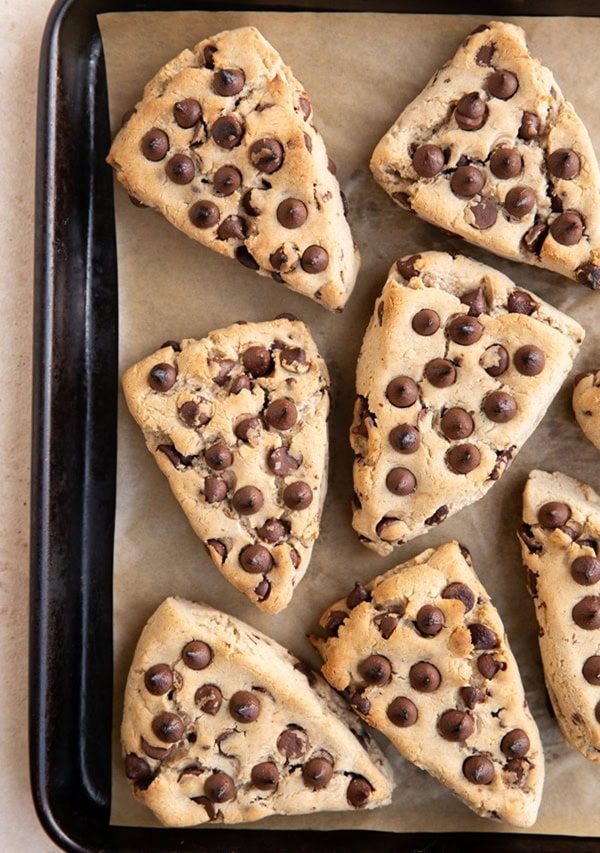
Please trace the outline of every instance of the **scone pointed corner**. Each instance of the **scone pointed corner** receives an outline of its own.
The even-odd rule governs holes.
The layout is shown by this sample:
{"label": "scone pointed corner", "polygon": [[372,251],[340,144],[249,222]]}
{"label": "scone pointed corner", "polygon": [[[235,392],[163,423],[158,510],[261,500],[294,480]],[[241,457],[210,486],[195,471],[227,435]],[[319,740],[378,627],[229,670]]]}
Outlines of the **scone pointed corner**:
{"label": "scone pointed corner", "polygon": [[421,93],[409,104],[377,145],[370,160],[373,177],[399,205],[434,224],[500,256],[551,270],[596,290],[600,287],[600,171],[589,133],[570,103],[566,100],[551,72],[529,53],[523,29],[512,24],[493,21],[478,28],[463,41],[452,60],[435,73]]}
{"label": "scone pointed corner", "polygon": [[330,310],[341,312],[352,291],[360,264],[360,254],[350,232],[345,201],[323,139],[316,129],[310,97],[280,56],[254,26],[219,33],[178,55],[156,74],[116,135],[107,159],[120,182],[136,202],[159,211],[170,223],[201,244],[284,286],[315,300]]}
{"label": "scone pointed corner", "polygon": [[319,621],[327,637],[317,646],[323,658],[322,672],[335,689],[345,691],[357,715],[384,734],[404,757],[437,778],[477,814],[527,828],[535,824],[542,794],[544,775],[544,757],[538,729],[528,707],[516,660],[512,654],[499,614],[476,575],[467,549],[456,542],[448,542],[388,571],[328,607]]}

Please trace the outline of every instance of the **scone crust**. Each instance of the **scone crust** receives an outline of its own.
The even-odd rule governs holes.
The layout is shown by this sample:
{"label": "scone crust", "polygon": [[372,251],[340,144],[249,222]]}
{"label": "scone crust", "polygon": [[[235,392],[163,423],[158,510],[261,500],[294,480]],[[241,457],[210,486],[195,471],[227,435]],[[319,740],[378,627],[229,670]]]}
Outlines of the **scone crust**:
{"label": "scone crust", "polygon": [[575,417],[583,433],[592,443],[596,448],[600,449],[600,370],[580,375],[576,378],[572,396],[572,406]]}

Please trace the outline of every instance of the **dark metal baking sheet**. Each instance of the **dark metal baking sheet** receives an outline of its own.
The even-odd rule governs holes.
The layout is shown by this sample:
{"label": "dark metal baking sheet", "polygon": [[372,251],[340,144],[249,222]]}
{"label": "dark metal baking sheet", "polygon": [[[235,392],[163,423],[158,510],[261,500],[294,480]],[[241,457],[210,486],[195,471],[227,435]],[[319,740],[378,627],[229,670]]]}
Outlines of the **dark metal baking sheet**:
{"label": "dark metal baking sheet", "polygon": [[[118,325],[117,294],[118,284],[111,172],[104,159],[111,143],[104,62],[96,15],[107,12],[223,9],[220,2],[136,2],[132,0],[59,0],[50,13],[42,45],[39,78],[36,208],[30,622],[30,768],[32,792],[39,819],[53,842],[68,851],[251,851],[362,851],[367,847],[374,853],[425,851],[432,853],[483,848],[490,853],[512,850],[516,853],[590,853],[599,849],[598,839],[502,834],[402,834],[335,831],[324,833],[205,828],[197,831],[110,826],[112,690],[112,563],[115,499]],[[367,2],[359,0],[311,0],[303,2],[238,2],[227,3],[227,10],[410,12],[500,15],[597,15],[596,0],[487,2]]]}

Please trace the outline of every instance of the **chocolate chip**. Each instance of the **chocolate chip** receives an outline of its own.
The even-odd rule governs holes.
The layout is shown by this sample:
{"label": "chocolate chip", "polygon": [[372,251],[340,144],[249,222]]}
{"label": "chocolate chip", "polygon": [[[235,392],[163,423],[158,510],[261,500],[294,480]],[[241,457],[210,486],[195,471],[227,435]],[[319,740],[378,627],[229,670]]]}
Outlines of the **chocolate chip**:
{"label": "chocolate chip", "polygon": [[233,455],[229,447],[222,442],[219,442],[205,449],[205,459],[206,463],[211,469],[219,471],[223,470],[231,466],[233,462]]}
{"label": "chocolate chip", "polygon": [[261,702],[255,694],[249,691],[241,690],[234,693],[231,697],[229,703],[229,711],[231,715],[237,722],[244,723],[250,723],[257,720],[261,711]]}
{"label": "chocolate chip", "polygon": [[472,92],[461,97],[456,106],[454,113],[458,126],[462,129],[468,131],[472,131],[477,130],[482,127],[487,118],[487,108],[484,102],[481,98],[478,92]]}
{"label": "chocolate chip", "polygon": [[229,775],[221,771],[215,771],[204,781],[204,792],[211,802],[216,803],[221,803],[230,801],[234,799],[236,794],[234,781]]}
{"label": "chocolate chip", "polygon": [[225,97],[230,97],[238,94],[243,88],[245,84],[245,75],[242,69],[220,69],[213,74],[213,88],[216,94]]}
{"label": "chocolate chip", "polygon": [[437,636],[445,625],[445,617],[443,611],[439,608],[432,605],[423,605],[419,610],[416,616],[416,625],[421,634],[425,636]]}
{"label": "chocolate chip", "polygon": [[317,245],[310,245],[303,253],[301,259],[301,265],[304,271],[310,274],[317,274],[324,271],[327,267],[329,263],[329,255],[325,249]]}
{"label": "chocolate chip", "polygon": [[586,596],[575,605],[572,610],[572,617],[574,622],[581,628],[585,630],[595,630],[600,628],[600,596]]}
{"label": "chocolate chip", "polygon": [[164,712],[159,714],[152,719],[151,727],[154,734],[161,742],[168,743],[174,743],[180,740],[183,736],[185,729],[184,721],[178,715],[168,712]]}
{"label": "chocolate chip", "polygon": [[469,306],[469,316],[477,317],[483,314],[489,314],[489,308],[485,291],[483,287],[478,288],[463,294],[460,299],[461,303],[465,304]]}
{"label": "chocolate chip", "polygon": [[434,387],[441,388],[449,387],[456,382],[456,369],[453,363],[446,359],[437,358],[430,361],[425,365],[424,374],[427,379]]}
{"label": "chocolate chip", "polygon": [[120,126],[123,127],[126,125],[136,112],[136,109],[131,108],[124,112],[121,118],[121,122]]}
{"label": "chocolate chip", "polygon": [[474,429],[474,422],[472,416],[462,408],[456,407],[452,407],[444,412],[440,421],[440,427],[445,436],[451,440],[462,439],[471,435]]}
{"label": "chocolate chip", "polygon": [[439,734],[446,740],[453,742],[464,742],[473,734],[475,727],[472,716],[466,712],[454,709],[450,709],[442,713],[438,721],[437,726]]}
{"label": "chocolate chip", "polygon": [[305,372],[310,366],[307,359],[305,350],[300,347],[285,347],[280,354],[280,363],[287,371],[296,373],[301,372]]}
{"label": "chocolate chip", "polygon": [[326,788],[333,776],[333,767],[330,761],[321,757],[311,759],[303,768],[302,773],[303,781],[306,786],[315,790]]}
{"label": "chocolate chip", "polygon": [[258,789],[264,791],[275,791],[279,783],[279,772],[275,763],[271,761],[266,761],[253,766],[251,770],[250,777],[252,784]]}
{"label": "chocolate chip", "polygon": [[239,488],[234,494],[232,501],[234,507],[240,514],[245,516],[254,514],[262,509],[263,503],[263,496],[261,491],[255,486],[250,485]]}
{"label": "chocolate chip", "polygon": [[515,290],[508,296],[507,306],[509,313],[517,313],[527,315],[531,315],[536,309],[538,304],[526,291]]}
{"label": "chocolate chip", "polygon": [[526,732],[522,729],[517,728],[510,731],[503,737],[500,745],[501,751],[509,758],[521,758],[526,755],[530,748],[530,741]]}
{"label": "chocolate chip", "polygon": [[233,116],[221,116],[214,121],[210,133],[214,141],[218,146],[227,150],[231,150],[240,144],[244,133],[244,129],[238,120]]}
{"label": "chocolate chip", "polygon": [[125,759],[125,770],[127,778],[131,780],[135,783],[135,787],[144,791],[149,786],[153,778],[152,770],[147,762],[133,753],[128,753]]}
{"label": "chocolate chip", "polygon": [[156,451],[164,454],[175,468],[179,470],[182,468],[189,467],[192,463],[194,457],[187,457],[182,455],[173,445],[164,444],[160,444],[156,446]]}
{"label": "chocolate chip", "polygon": [[470,634],[473,647],[477,650],[490,650],[498,647],[499,643],[498,637],[492,629],[485,625],[480,623],[473,623],[467,626]]}
{"label": "chocolate chip", "polygon": [[169,149],[169,138],[165,132],[159,129],[154,127],[147,132],[142,138],[141,143],[141,148],[143,156],[150,161],[157,162],[163,160]]}
{"label": "chocolate chip", "polygon": [[309,98],[306,94],[299,98],[299,104],[303,114],[304,120],[306,120],[310,117],[312,110],[312,106]]}
{"label": "chocolate chip", "polygon": [[149,743],[141,736],[141,746],[144,753],[150,757],[162,761],[169,756],[173,748],[172,746],[166,748],[155,746]]}
{"label": "chocolate chip", "polygon": [[394,536],[393,532],[391,529],[399,519],[393,516],[383,516],[376,526],[376,532],[377,536],[384,539],[384,541],[391,541]]}
{"label": "chocolate chip", "polygon": [[173,674],[171,669],[167,664],[159,663],[151,667],[145,672],[144,679],[144,684],[147,691],[153,695],[162,695],[169,692],[173,685]]}
{"label": "chocolate chip", "polygon": [[202,117],[202,110],[198,101],[190,98],[178,102],[174,105],[173,112],[176,123],[183,129],[188,129],[196,125]]}
{"label": "chocolate chip", "polygon": [[409,680],[412,687],[419,692],[430,693],[438,689],[442,679],[441,674],[437,667],[430,663],[425,661],[421,661],[411,666],[409,673]]}
{"label": "chocolate chip", "polygon": [[362,678],[370,685],[384,686],[390,682],[392,675],[392,669],[390,661],[382,655],[372,654],[364,660],[358,666],[358,671]]}
{"label": "chocolate chip", "polygon": [[262,138],[255,141],[250,148],[250,159],[253,166],[259,171],[267,174],[271,174],[280,168],[284,159],[284,150],[282,145],[277,139],[271,138]]}
{"label": "chocolate chip", "polygon": [[582,239],[584,228],[583,220],[577,212],[569,212],[561,214],[551,222],[549,230],[552,236],[559,244],[567,246],[575,245]]}
{"label": "chocolate chip", "polygon": [[491,198],[483,198],[469,208],[474,218],[473,227],[481,230],[485,230],[495,224],[497,217],[497,211],[496,202]]}
{"label": "chocolate chip", "polygon": [[479,450],[475,445],[468,443],[456,445],[449,450],[446,455],[447,462],[451,470],[458,474],[468,474],[479,466],[481,459],[481,455]]}
{"label": "chocolate chip", "polygon": [[493,679],[498,672],[506,669],[506,662],[497,660],[492,654],[484,653],[477,658],[477,666],[480,673],[483,677],[489,680]]}
{"label": "chocolate chip", "polygon": [[228,489],[227,483],[220,477],[214,476],[208,476],[204,482],[204,495],[206,502],[210,504],[220,502],[225,499]]}
{"label": "chocolate chip", "polygon": [[289,451],[287,447],[279,447],[270,452],[267,457],[267,464],[270,470],[275,474],[279,476],[286,476],[299,468],[300,463]]}
{"label": "chocolate chip", "polygon": [[458,314],[449,321],[446,328],[449,336],[454,342],[460,345],[465,346],[471,345],[479,340],[483,334],[484,328],[479,320],[466,314]]}
{"label": "chocolate chip", "polygon": [[[536,538],[530,525],[524,523],[519,528],[518,533],[519,537],[526,546],[530,553],[538,553],[542,550],[542,546]],[[532,594],[535,595],[536,591],[532,587]]]}
{"label": "chocolate chip", "polygon": [[220,213],[218,207],[212,202],[206,200],[202,200],[195,203],[189,208],[188,215],[191,222],[194,226],[202,229],[211,228],[218,224],[220,217]]}
{"label": "chocolate chip", "polygon": [[226,165],[219,168],[215,173],[213,177],[213,184],[216,194],[223,196],[229,196],[239,189],[242,183],[242,175],[240,171],[233,166]]}
{"label": "chocolate chip", "polygon": [[450,184],[452,192],[459,198],[470,198],[478,194],[482,189],[485,182],[485,178],[482,172],[478,169],[472,166],[461,166],[456,169],[451,178]]}
{"label": "chocolate chip", "polygon": [[409,407],[415,403],[419,395],[418,385],[409,377],[405,376],[397,376],[388,383],[386,390],[386,396],[388,400],[393,406],[401,408]]}
{"label": "chocolate chip", "polygon": [[215,716],[220,709],[222,702],[222,693],[218,686],[211,684],[205,684],[196,690],[194,697],[195,704],[205,713],[211,716]]}
{"label": "chocolate chip", "polygon": [[178,409],[178,416],[187,426],[194,427],[202,426],[209,422],[211,418],[206,412],[201,409],[199,403],[200,402],[205,403],[209,402],[201,397],[199,402],[193,400],[185,401]]}
{"label": "chocolate chip", "polygon": [[587,658],[582,668],[582,673],[586,681],[590,684],[596,686],[600,686],[600,655],[594,655]]}
{"label": "chocolate chip", "polygon": [[337,637],[338,635],[339,629],[346,619],[348,614],[345,611],[337,610],[329,612],[326,624],[325,629],[329,637]]}
{"label": "chocolate chip", "polygon": [[585,555],[576,558],[571,565],[571,574],[574,580],[580,585],[589,586],[595,584],[600,581],[600,561],[595,557]]}
{"label": "chocolate chip", "polygon": [[213,555],[211,553],[211,548],[220,558],[222,563],[224,562],[227,556],[228,551],[226,546],[221,540],[215,539],[209,539],[206,544],[208,549],[209,555],[214,559]]}
{"label": "chocolate chip", "polygon": [[502,100],[508,100],[515,94],[518,89],[519,85],[518,79],[515,74],[509,71],[499,69],[492,74],[487,80],[487,87],[488,91],[492,96]]}
{"label": "chocolate chip", "polygon": [[538,511],[537,515],[538,521],[542,528],[547,529],[554,529],[559,528],[565,525],[571,517],[571,509],[566,503],[555,501],[551,501],[542,505]]}
{"label": "chocolate chip", "polygon": [[242,568],[247,572],[253,574],[266,574],[271,570],[274,564],[273,558],[269,551],[263,546],[259,545],[248,545],[242,549],[239,555],[239,561]]}
{"label": "chocolate chip", "polygon": [[424,521],[425,525],[429,526],[441,524],[447,517],[449,512],[449,509],[447,505],[443,505],[438,507],[434,513]]}
{"label": "chocolate chip", "polygon": [[580,170],[580,158],[572,148],[559,148],[549,154],[546,160],[548,171],[555,177],[566,180],[570,180],[578,175]]}
{"label": "chocolate chip", "polygon": [[578,281],[593,290],[600,288],[600,267],[597,266],[591,263],[585,263],[576,269],[576,276]]}
{"label": "chocolate chip", "polygon": [[418,711],[416,706],[411,700],[406,697],[397,697],[388,705],[386,713],[388,718],[392,724],[402,728],[410,727],[416,723],[418,718]]}
{"label": "chocolate chip", "polygon": [[191,182],[195,175],[195,168],[193,160],[185,154],[175,154],[167,163],[165,169],[168,178],[173,182],[179,185],[185,185]]}
{"label": "chocolate chip", "polygon": [[269,598],[271,590],[271,585],[269,581],[264,577],[259,583],[254,590],[257,597],[257,600],[262,602],[267,600]]}
{"label": "chocolate chip", "polygon": [[483,410],[488,418],[492,421],[498,423],[506,423],[513,419],[517,413],[517,403],[513,396],[505,392],[499,391],[494,391],[487,395],[483,402]]}
{"label": "chocolate chip", "polygon": [[218,52],[218,48],[214,45],[206,45],[203,50],[203,55],[204,67],[211,70],[214,68],[214,55]]}
{"label": "chocolate chip", "polygon": [[543,371],[545,364],[545,357],[543,351],[535,345],[525,345],[516,350],[513,356],[513,362],[518,372],[526,376],[535,376]]}
{"label": "chocolate chip", "polygon": [[273,371],[274,365],[273,359],[269,351],[265,346],[257,345],[248,348],[242,355],[242,361],[245,371],[251,376],[255,378],[268,375]]}
{"label": "chocolate chip", "polygon": [[355,808],[360,809],[366,806],[373,790],[369,782],[362,776],[354,776],[347,787],[346,795],[348,803]]}
{"label": "chocolate chip", "polygon": [[493,763],[489,758],[481,755],[473,755],[464,760],[462,768],[463,774],[471,783],[479,785],[489,785],[493,780],[495,775],[495,771]]}
{"label": "chocolate chip", "polygon": [[306,206],[301,200],[294,198],[286,198],[278,205],[276,214],[278,222],[284,227],[288,229],[295,229],[301,227],[306,221],[308,214]]}
{"label": "chocolate chip", "polygon": [[398,613],[382,613],[375,617],[374,621],[377,628],[385,640],[389,639],[395,630],[401,617]]}
{"label": "chocolate chip", "polygon": [[413,473],[408,469],[401,467],[391,469],[386,478],[386,487],[391,493],[400,496],[405,496],[414,492],[417,486],[417,482]]}
{"label": "chocolate chip", "polygon": [[429,336],[434,334],[440,328],[440,319],[438,313],[432,309],[421,309],[413,317],[411,325],[414,331],[418,334],[424,336]]}
{"label": "chocolate chip", "polygon": [[300,511],[305,509],[312,503],[313,495],[311,487],[306,483],[302,481],[297,481],[290,484],[284,489],[282,497],[285,506],[292,510]]}
{"label": "chocolate chip", "polygon": [[152,367],[148,375],[148,384],[154,391],[161,392],[165,392],[171,389],[175,384],[177,376],[177,370],[173,365],[166,363],[159,363]]}
{"label": "chocolate chip", "polygon": [[189,668],[193,670],[202,670],[209,666],[213,658],[213,652],[210,646],[205,642],[198,640],[194,640],[187,643],[182,650],[182,659],[184,664]]}
{"label": "chocolate chip", "polygon": [[480,359],[480,364],[489,376],[496,377],[502,374],[507,370],[509,363],[509,357],[505,348],[499,344],[494,344],[486,348]]}
{"label": "chocolate chip", "polygon": [[239,263],[247,268],[254,270],[259,270],[259,264],[251,254],[246,247],[242,245],[237,247],[235,251],[235,258]]}
{"label": "chocolate chip", "polygon": [[403,453],[413,453],[417,451],[420,445],[420,434],[418,429],[408,424],[400,424],[392,429],[389,434],[389,441],[392,447],[397,451]]}
{"label": "chocolate chip", "polygon": [[217,237],[222,240],[229,239],[233,239],[244,240],[247,234],[247,227],[245,219],[239,216],[234,215],[230,215],[220,224],[217,233]]}
{"label": "chocolate chip", "polygon": [[481,690],[477,687],[465,686],[460,689],[459,694],[466,707],[472,710],[479,702],[483,701],[484,696]]}
{"label": "chocolate chip", "polygon": [[529,111],[524,111],[522,117],[521,123],[518,132],[518,137],[525,140],[529,140],[534,138],[539,134],[541,123],[539,118],[536,114]]}
{"label": "chocolate chip", "polygon": [[346,604],[349,609],[353,609],[363,602],[371,600],[371,594],[358,580],[346,599]]}
{"label": "chocolate chip", "polygon": [[539,255],[542,249],[543,244],[548,232],[548,227],[541,223],[536,223],[523,235],[523,244],[527,251]]}
{"label": "chocolate chip", "polygon": [[289,272],[297,267],[299,260],[299,256],[297,248],[288,243],[281,246],[272,253],[269,257],[269,262],[274,269],[285,272]]}
{"label": "chocolate chip", "polygon": [[493,54],[495,50],[495,46],[493,43],[489,43],[480,47],[475,57],[476,64],[483,66],[487,66],[491,65],[491,61]]}
{"label": "chocolate chip", "polygon": [[517,150],[507,147],[502,146],[495,149],[490,156],[490,169],[495,176],[503,180],[516,177],[521,172],[523,165],[523,161],[520,154]]}
{"label": "chocolate chip", "polygon": [[509,215],[515,218],[520,219],[529,214],[534,208],[536,204],[536,198],[535,193],[530,187],[524,186],[518,186],[510,189],[506,195],[504,201],[505,208]]}
{"label": "chocolate chip", "polygon": [[440,173],[444,167],[445,163],[445,159],[443,151],[438,146],[431,144],[424,144],[416,149],[412,158],[412,163],[415,170],[419,176],[427,178],[433,177]]}
{"label": "chocolate chip", "polygon": [[257,417],[247,417],[240,421],[236,426],[234,430],[235,436],[245,442],[250,442],[251,438],[256,438],[260,432],[262,425],[261,420]]}
{"label": "chocolate chip", "polygon": [[415,265],[416,261],[420,259],[422,255],[416,254],[407,257],[401,258],[396,261],[396,268],[399,274],[407,281],[418,275]]}
{"label": "chocolate chip", "polygon": [[310,745],[309,740],[304,730],[297,727],[289,727],[280,733],[277,739],[276,744],[278,751],[284,755],[288,761],[294,759],[301,758],[308,750]]}
{"label": "chocolate chip", "polygon": [[278,398],[269,404],[265,414],[266,421],[272,428],[281,431],[289,430],[295,425],[298,419],[298,414],[297,409],[293,401],[288,398]]}
{"label": "chocolate chip", "polygon": [[470,611],[474,607],[476,598],[474,592],[466,584],[459,582],[452,582],[446,586],[442,592],[442,598],[447,599],[454,599],[458,600],[463,604],[465,613]]}

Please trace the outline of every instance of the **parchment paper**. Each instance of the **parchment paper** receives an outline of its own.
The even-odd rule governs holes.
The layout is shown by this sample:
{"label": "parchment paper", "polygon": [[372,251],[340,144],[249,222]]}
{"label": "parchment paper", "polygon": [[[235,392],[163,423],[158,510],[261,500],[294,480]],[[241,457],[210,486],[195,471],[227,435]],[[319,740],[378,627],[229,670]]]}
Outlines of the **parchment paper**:
{"label": "parchment paper", "polygon": [[[114,583],[114,755],[112,821],[117,824],[155,825],[152,814],[133,800],[123,773],[118,737],[124,685],[134,646],[146,620],[165,597],[173,594],[204,601],[229,612],[270,635],[315,666],[319,660],[306,639],[324,608],[347,592],[356,580],[366,581],[427,548],[456,537],[471,549],[475,568],[500,611],[520,667],[530,705],[542,733],[547,762],[547,780],[539,819],[532,832],[599,835],[600,823],[597,797],[600,769],[564,744],[546,706],[533,606],[526,589],[516,532],[520,520],[522,488],[530,468],[559,469],[600,487],[599,454],[578,430],[570,408],[571,381],[567,381],[540,425],[504,477],[484,499],[384,559],[361,546],[351,528],[352,454],[347,440],[354,394],[354,364],[366,325],[391,263],[400,255],[430,249],[462,251],[497,268],[577,319],[589,334],[572,373],[600,366],[600,337],[594,317],[600,306],[600,296],[553,274],[501,260],[448,236],[399,209],[371,179],[367,164],[376,142],[439,66],[453,55],[463,37],[488,17],[357,14],[208,12],[108,14],[100,19],[109,80],[111,121],[116,130],[122,114],[139,99],[143,85],[162,65],[184,48],[225,29],[254,23],[273,44],[312,97],[316,123],[337,166],[340,183],[350,202],[350,221],[364,260],[355,291],[343,315],[335,315],[189,240],[152,211],[134,208],[121,188],[115,188],[118,236],[120,360],[122,370],[167,340],[196,337],[240,319],[267,320],[286,310],[308,323],[329,366],[333,383],[329,493],[312,562],[289,607],[276,617],[263,614],[223,579],[191,530],[121,399],[118,429],[118,472]],[[515,831],[510,827],[478,818],[432,778],[405,761],[381,738],[399,779],[392,806],[377,811],[270,818],[252,828],[355,828],[395,831]],[[531,50],[549,66],[600,147],[600,114],[597,109],[597,80],[600,73],[600,19],[514,18],[527,32]]]}

